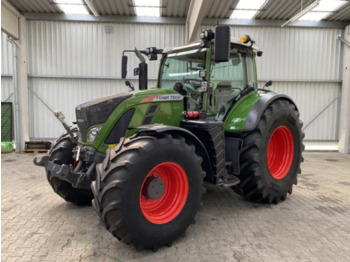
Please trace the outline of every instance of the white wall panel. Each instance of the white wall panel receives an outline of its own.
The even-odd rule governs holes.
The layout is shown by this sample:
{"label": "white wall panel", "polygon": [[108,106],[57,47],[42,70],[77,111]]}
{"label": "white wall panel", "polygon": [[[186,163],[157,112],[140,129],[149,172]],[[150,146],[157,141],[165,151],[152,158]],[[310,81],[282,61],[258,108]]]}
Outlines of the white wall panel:
{"label": "white wall panel", "polygon": [[[75,119],[75,107],[80,104],[89,100],[112,94],[128,91],[128,89],[125,85],[124,81],[118,80],[98,80],[66,79],[35,78],[29,80],[30,93],[34,92],[39,97],[53,110],[58,110],[63,112],[66,117],[67,123],[72,123]],[[35,95],[31,94],[29,103],[30,105],[31,116],[30,123],[30,138],[55,138],[64,132],[64,129],[57,119],[52,113]],[[149,86],[155,86],[155,81],[150,81]],[[130,81],[136,86],[137,86],[137,81]]]}
{"label": "white wall panel", "polygon": [[[62,110],[66,116],[69,123],[75,120],[75,108],[78,104],[101,96],[128,90],[123,80],[118,80],[39,78],[34,75],[93,77],[121,77],[121,56],[123,50],[138,48],[142,49],[153,46],[160,47],[184,44],[184,25],[154,25],[97,23],[73,22],[28,21],[28,53],[29,75],[34,76],[30,78],[30,88],[54,110]],[[30,95],[31,114],[30,129],[30,137],[35,138],[50,138],[57,137],[64,130],[59,123],[48,109],[34,96]],[[138,66],[139,61],[134,54],[129,54],[128,69],[128,76],[133,77],[133,68]],[[149,63],[149,79],[157,78],[158,61]],[[157,82],[150,80],[149,87],[155,86]],[[137,89],[138,87],[137,81],[132,81]]]}
{"label": "white wall panel", "polygon": [[[12,71],[13,73],[13,59],[12,48],[11,44],[7,41],[7,35],[3,32],[1,32],[1,76],[2,74],[1,81],[1,101],[4,102],[13,92]],[[12,95],[8,101],[9,102],[13,102],[13,97]]]}
{"label": "white wall panel", "polygon": [[13,63],[12,46],[7,40],[7,35],[3,32],[1,32],[1,74],[4,75],[12,75],[13,67]]}
{"label": "white wall panel", "polygon": [[[340,57],[341,44],[337,37],[343,31],[340,29],[300,28],[256,27],[241,27],[235,26],[231,28],[231,36],[239,38],[241,35],[248,34],[252,39],[256,41],[257,46],[263,51],[263,56],[257,58],[258,78],[262,80],[314,80],[321,81],[340,80]],[[200,32],[213,27],[203,25],[200,30]]]}
{"label": "white wall panel", "polygon": [[[161,47],[176,46],[184,44],[184,25],[152,25],[73,22],[28,21],[28,60],[30,79],[29,84],[31,89],[53,109],[62,110],[66,116],[69,123],[75,120],[75,106],[90,99],[127,90],[123,80],[39,78],[34,75],[93,77],[120,77],[122,50],[137,47],[141,49],[152,46]],[[342,32],[338,29],[276,28],[231,27],[232,36],[239,36],[243,34],[248,34],[253,38],[264,53],[261,58],[257,58],[258,68],[258,78],[262,80],[273,80],[274,84],[271,89],[291,96],[296,102],[300,110],[302,119],[306,125],[340,93],[339,83],[331,81],[340,81],[340,44],[335,37]],[[63,132],[63,128],[51,113],[36,97],[31,95],[29,101],[31,106],[30,137],[35,138],[55,138]],[[337,100],[306,129],[306,140],[338,140],[338,115],[339,101]],[[129,54],[128,76],[132,76],[132,69],[137,66],[139,62],[133,54]],[[153,79],[157,77],[158,62],[149,62],[149,78]],[[155,81],[150,81],[149,86],[155,85]],[[202,26],[201,30],[206,30],[209,26]],[[138,84],[134,81],[136,89]]]}
{"label": "white wall panel", "polygon": [[[263,57],[257,57],[258,80],[274,80],[272,90],[291,96],[299,107],[301,118],[305,125],[315,117],[335,98],[340,94],[340,83],[335,82],[341,80],[341,70],[340,65],[341,49],[341,45],[336,36],[342,33],[341,29],[298,28],[256,27],[236,27],[231,27],[231,36],[239,38],[241,35],[248,34],[256,43],[263,52]],[[338,122],[339,98],[321,114],[310,126],[305,129],[305,140],[338,140]],[[200,32],[213,27],[203,25],[200,30]],[[264,85],[261,81],[260,86]]]}
{"label": "white wall panel", "polygon": [[13,94],[13,86],[12,77],[2,77],[1,80],[1,101],[4,102],[13,102],[13,95],[11,96],[9,95]]}
{"label": "white wall panel", "polygon": [[[279,93],[287,94],[294,100],[298,107],[301,119],[304,123],[304,127],[314,119],[319,113],[325,109],[325,111],[321,114],[304,130],[305,134],[305,140],[338,140],[338,128],[340,99],[338,98],[332,104],[332,101],[340,95],[340,84],[336,83],[319,83],[297,82],[274,82],[270,89]],[[259,85],[262,86],[263,82]]]}
{"label": "white wall panel", "polygon": [[[97,23],[75,22],[58,22],[36,21],[28,21],[29,63],[29,74],[34,75],[58,75],[103,76],[116,77],[121,75],[121,58],[123,50],[137,48],[142,49],[153,46],[160,47],[175,46],[184,44],[184,25],[120,24]],[[128,76],[134,75],[132,69],[138,65],[139,61],[134,54],[128,54],[129,58]],[[149,77],[154,79],[157,75],[158,61],[149,63]]]}

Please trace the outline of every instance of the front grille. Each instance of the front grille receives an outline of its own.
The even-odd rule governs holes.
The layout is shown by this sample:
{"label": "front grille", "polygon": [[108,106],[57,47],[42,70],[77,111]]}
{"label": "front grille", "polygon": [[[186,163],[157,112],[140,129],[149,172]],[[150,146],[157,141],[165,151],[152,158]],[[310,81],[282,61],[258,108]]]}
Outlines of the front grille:
{"label": "front grille", "polygon": [[76,114],[77,124],[81,133],[81,137],[82,141],[86,141],[86,132],[89,127],[100,124],[104,123],[119,104],[133,95],[129,93],[122,93],[120,94],[104,97],[97,99],[91,101],[80,105],[76,107]]}

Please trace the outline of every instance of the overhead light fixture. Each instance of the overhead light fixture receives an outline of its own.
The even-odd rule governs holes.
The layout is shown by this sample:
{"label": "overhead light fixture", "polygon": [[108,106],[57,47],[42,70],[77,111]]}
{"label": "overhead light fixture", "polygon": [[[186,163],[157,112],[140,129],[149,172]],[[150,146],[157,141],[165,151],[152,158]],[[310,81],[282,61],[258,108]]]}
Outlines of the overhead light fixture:
{"label": "overhead light fixture", "polygon": [[230,18],[235,19],[253,19],[254,17],[261,9],[267,2],[269,0],[240,0],[231,15]]}
{"label": "overhead light fixture", "polygon": [[331,14],[345,4],[348,1],[340,0],[321,0],[318,5],[311,10],[307,13],[299,18],[299,20],[319,21],[325,18]]}
{"label": "overhead light fixture", "polygon": [[64,13],[69,14],[89,14],[89,13],[84,4],[82,0],[55,0],[55,3]]}
{"label": "overhead light fixture", "polygon": [[159,17],[160,15],[160,0],[134,0],[135,6],[135,11],[137,16],[155,16]]}

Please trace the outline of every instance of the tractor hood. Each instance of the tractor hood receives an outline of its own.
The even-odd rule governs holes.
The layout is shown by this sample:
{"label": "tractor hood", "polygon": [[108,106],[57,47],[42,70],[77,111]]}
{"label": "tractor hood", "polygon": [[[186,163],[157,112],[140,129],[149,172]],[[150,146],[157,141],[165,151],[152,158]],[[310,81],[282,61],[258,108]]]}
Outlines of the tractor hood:
{"label": "tractor hood", "polygon": [[121,93],[119,94],[107,96],[92,100],[88,102],[81,104],[76,107],[76,116],[77,124],[79,128],[82,140],[86,142],[86,132],[89,127],[100,124],[104,123],[119,104],[133,95],[130,93]]}

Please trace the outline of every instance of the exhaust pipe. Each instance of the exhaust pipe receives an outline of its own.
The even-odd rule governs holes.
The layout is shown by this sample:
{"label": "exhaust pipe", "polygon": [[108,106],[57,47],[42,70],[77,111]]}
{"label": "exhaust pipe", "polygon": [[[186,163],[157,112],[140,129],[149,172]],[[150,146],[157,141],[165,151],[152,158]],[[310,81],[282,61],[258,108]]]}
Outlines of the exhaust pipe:
{"label": "exhaust pipe", "polygon": [[138,71],[139,79],[139,90],[144,90],[148,88],[147,84],[148,80],[148,66],[145,60],[145,59],[141,53],[137,48],[135,48],[135,52],[137,57],[139,58],[141,62],[139,65],[139,73]]}

